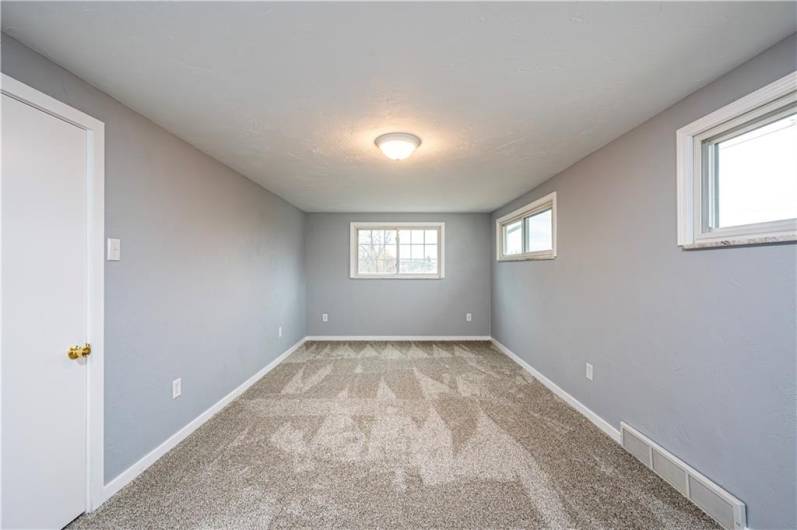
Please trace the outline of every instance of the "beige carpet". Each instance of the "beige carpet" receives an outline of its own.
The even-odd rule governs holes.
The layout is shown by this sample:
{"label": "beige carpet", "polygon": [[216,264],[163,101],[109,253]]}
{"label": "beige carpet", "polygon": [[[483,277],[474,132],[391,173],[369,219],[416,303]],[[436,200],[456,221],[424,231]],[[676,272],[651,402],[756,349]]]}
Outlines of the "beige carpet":
{"label": "beige carpet", "polygon": [[314,342],[304,346],[93,514],[77,519],[73,528],[254,528],[279,527],[596,528],[717,528],[708,518],[537,381],[486,342],[368,342]]}

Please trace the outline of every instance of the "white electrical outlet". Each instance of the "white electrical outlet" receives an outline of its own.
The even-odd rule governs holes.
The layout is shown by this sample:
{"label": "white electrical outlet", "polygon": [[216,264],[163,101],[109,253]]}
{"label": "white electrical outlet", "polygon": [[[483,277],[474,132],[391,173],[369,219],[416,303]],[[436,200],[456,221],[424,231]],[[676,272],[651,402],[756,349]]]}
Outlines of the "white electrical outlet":
{"label": "white electrical outlet", "polygon": [[181,378],[178,378],[172,381],[172,395],[173,399],[177,399],[181,394]]}
{"label": "white electrical outlet", "polygon": [[586,371],[585,375],[588,380],[592,381],[593,379],[593,365],[589,363],[586,363]]}
{"label": "white electrical outlet", "polygon": [[465,318],[465,319],[467,322],[471,322],[472,320],[472,313],[466,313]]}
{"label": "white electrical outlet", "polygon": [[278,337],[282,337],[283,333],[283,329],[282,326],[279,326],[278,329]]}
{"label": "white electrical outlet", "polygon": [[322,322],[328,322],[328,314],[326,313],[322,313],[321,318]]}

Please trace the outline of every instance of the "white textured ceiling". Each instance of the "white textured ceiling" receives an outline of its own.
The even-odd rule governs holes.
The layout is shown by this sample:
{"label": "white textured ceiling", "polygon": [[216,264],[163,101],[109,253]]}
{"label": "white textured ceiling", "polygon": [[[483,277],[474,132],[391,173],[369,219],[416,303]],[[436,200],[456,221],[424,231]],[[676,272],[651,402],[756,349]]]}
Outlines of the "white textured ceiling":
{"label": "white textured ceiling", "polygon": [[[207,153],[307,211],[490,211],[529,189],[796,30],[795,3],[344,3],[2,3],[3,30]],[[424,143],[412,158],[397,163],[386,159],[372,143],[377,134],[399,130],[421,135]]]}

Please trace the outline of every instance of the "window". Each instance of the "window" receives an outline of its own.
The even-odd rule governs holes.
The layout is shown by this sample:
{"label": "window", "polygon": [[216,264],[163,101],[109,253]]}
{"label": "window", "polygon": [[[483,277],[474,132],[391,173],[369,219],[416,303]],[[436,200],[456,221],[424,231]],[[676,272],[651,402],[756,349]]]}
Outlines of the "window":
{"label": "window", "polygon": [[444,223],[410,222],[383,223],[378,222],[352,222],[351,227],[351,248],[350,277],[360,279],[435,279],[444,277]]}
{"label": "window", "polygon": [[677,131],[678,159],[678,244],[686,248],[740,245],[797,240],[797,115],[797,73],[793,73]]}
{"label": "window", "polygon": [[556,193],[554,192],[497,220],[496,225],[497,257],[499,261],[545,259],[553,259],[556,255]]}

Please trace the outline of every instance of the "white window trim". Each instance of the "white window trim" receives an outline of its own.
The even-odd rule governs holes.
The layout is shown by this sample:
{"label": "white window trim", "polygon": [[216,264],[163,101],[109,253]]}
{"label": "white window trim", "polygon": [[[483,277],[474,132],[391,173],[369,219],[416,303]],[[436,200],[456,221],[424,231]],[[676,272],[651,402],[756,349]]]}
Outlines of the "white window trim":
{"label": "white window trim", "polygon": [[[445,275],[445,222],[350,222],[350,279],[357,279],[443,279]],[[438,273],[434,274],[402,273],[397,272],[393,274],[358,274],[358,243],[357,230],[362,229],[370,229],[393,229],[397,230],[406,229],[435,229],[439,231],[438,245]],[[397,243],[397,262],[400,258],[400,249]]]}
{"label": "white window trim", "polygon": [[775,108],[783,106],[792,98],[797,98],[797,72],[792,72],[784,77],[701,118],[677,130],[676,134],[677,182],[677,244],[685,249],[759,244],[797,241],[797,219],[782,220],[706,230],[704,220],[702,169],[702,142],[708,135],[712,136],[737,125],[744,114],[744,120],[754,119],[756,114],[763,115]]}
{"label": "white window trim", "polygon": [[[546,260],[556,258],[557,254],[557,201],[556,192],[553,192],[509,213],[496,220],[496,256],[498,261]],[[507,224],[545,210],[549,208],[552,210],[552,249],[548,250],[520,253],[522,254],[503,255],[503,238],[502,227]],[[525,240],[525,231],[523,239]]]}

